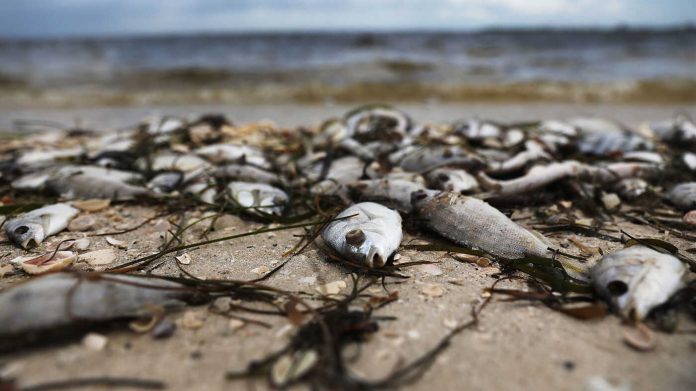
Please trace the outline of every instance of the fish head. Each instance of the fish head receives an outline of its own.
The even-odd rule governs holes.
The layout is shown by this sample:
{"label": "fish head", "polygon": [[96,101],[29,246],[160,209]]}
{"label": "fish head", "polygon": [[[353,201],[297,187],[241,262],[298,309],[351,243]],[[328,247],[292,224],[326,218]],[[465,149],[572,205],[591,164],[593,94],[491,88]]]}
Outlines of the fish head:
{"label": "fish head", "polygon": [[8,237],[16,244],[25,249],[37,246],[38,244],[42,242],[45,237],[44,225],[40,221],[26,220],[21,219],[19,220],[8,223],[6,230]]}
{"label": "fish head", "polygon": [[412,205],[416,210],[420,210],[425,206],[436,196],[442,192],[428,189],[422,189],[416,191],[411,194],[411,201]]}
{"label": "fish head", "polygon": [[385,238],[378,232],[370,231],[358,228],[354,228],[347,231],[345,235],[345,244],[344,248],[351,258],[360,260],[366,266],[370,268],[378,268],[384,266],[387,260],[390,255],[383,244]]}

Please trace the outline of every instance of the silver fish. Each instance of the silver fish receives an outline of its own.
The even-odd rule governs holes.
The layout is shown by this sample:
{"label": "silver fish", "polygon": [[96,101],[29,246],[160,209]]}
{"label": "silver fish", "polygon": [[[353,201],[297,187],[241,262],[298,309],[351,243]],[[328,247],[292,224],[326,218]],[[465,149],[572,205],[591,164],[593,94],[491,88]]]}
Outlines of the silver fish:
{"label": "silver fish", "polygon": [[239,163],[237,162],[247,163],[267,169],[270,169],[270,164],[264,156],[263,151],[258,148],[252,146],[240,144],[214,144],[198,148],[192,152],[197,155],[203,157],[216,164],[233,163]]}
{"label": "silver fish", "polygon": [[63,198],[70,199],[106,198],[114,200],[129,200],[152,196],[153,194],[149,189],[142,187],[130,185],[124,182],[116,180],[112,178],[79,174],[63,176],[50,179],[46,182],[46,189],[53,193],[57,194]]}
{"label": "silver fish", "polygon": [[324,242],[340,254],[349,260],[366,266],[370,268],[374,268],[383,266],[391,254],[398,249],[403,235],[401,225],[402,221],[399,213],[376,203],[364,202],[350,206],[339,214],[337,218],[352,216],[343,220],[333,221],[326,226],[321,235]]}
{"label": "silver fish", "polygon": [[184,178],[184,174],[177,171],[171,172],[163,172],[158,174],[151,179],[146,185],[148,189],[152,190],[157,193],[164,194],[170,193],[180,187],[183,182]]}
{"label": "silver fish", "polygon": [[479,182],[485,189],[492,190],[496,196],[507,196],[525,193],[540,189],[552,183],[569,178],[577,178],[584,181],[602,184],[612,184],[622,179],[635,177],[642,178],[652,176],[660,172],[662,166],[648,163],[619,162],[606,165],[592,166],[571,160],[558,163],[553,163],[543,166],[534,166],[523,176],[508,180],[495,180],[482,173],[478,175]]}
{"label": "silver fish", "polygon": [[665,302],[678,290],[684,285],[684,279],[688,271],[688,267],[672,255],[661,253],[644,246],[636,245],[604,256],[591,271],[592,282],[598,294],[606,299],[622,316],[639,320],[647,316],[651,309]]}
{"label": "silver fish", "polygon": [[507,160],[499,162],[493,162],[488,164],[487,172],[494,174],[503,174],[510,173],[521,170],[534,162],[541,160],[552,160],[552,158],[544,149],[541,143],[534,140],[530,140],[525,143],[526,149]]}
{"label": "silver fish", "polygon": [[[190,172],[210,167],[212,165],[202,158],[193,154],[185,154],[163,153],[155,156],[150,163],[150,169],[154,171],[175,171]],[[139,167],[142,169],[146,169],[146,161],[143,159],[138,162]]]}
{"label": "silver fish", "polygon": [[36,278],[0,293],[0,337],[6,338],[27,333],[46,331],[86,321],[101,321],[146,315],[148,306],[168,306],[182,304],[181,300],[191,296],[189,292],[179,289],[182,285],[164,280],[121,275],[110,275],[92,279],[68,273],[56,273],[44,277]]}
{"label": "silver fish", "polygon": [[47,237],[60,232],[66,228],[69,222],[79,211],[68,204],[62,203],[58,203],[30,211],[12,219],[5,226],[5,230],[9,239],[19,246],[25,249],[39,245]]}
{"label": "silver fish", "polygon": [[345,122],[347,126],[347,131],[350,136],[364,136],[368,135],[378,139],[386,140],[401,140],[407,133],[411,126],[411,120],[406,114],[392,107],[384,105],[369,105],[359,107],[347,113],[344,117]]}
{"label": "silver fish", "polygon": [[616,183],[613,188],[621,197],[627,200],[633,200],[639,197],[647,192],[649,185],[645,180],[638,178],[626,178]]}
{"label": "silver fish", "polygon": [[281,215],[289,198],[285,192],[280,189],[267,184],[260,183],[240,182],[232,182],[228,184],[228,191],[232,198],[241,206],[247,208],[253,208],[261,212]]}
{"label": "silver fish", "polygon": [[240,164],[229,164],[219,167],[212,171],[212,175],[216,178],[228,180],[243,181],[274,184],[275,183],[281,183],[281,178],[275,173],[250,165]]}
{"label": "silver fish", "polygon": [[411,172],[426,172],[436,168],[446,166],[459,167],[467,169],[475,169],[482,166],[483,162],[478,156],[459,147],[455,146],[428,146],[424,147],[415,147],[407,148],[406,151],[399,151],[391,155],[390,159],[394,164],[398,164],[403,170]]}
{"label": "silver fish", "polygon": [[462,169],[444,167],[442,168],[435,169],[426,174],[426,178],[431,188],[441,190],[453,192],[459,192],[463,194],[474,192],[479,189],[479,185],[475,177],[472,176]]}
{"label": "silver fish", "polygon": [[665,196],[665,198],[677,207],[683,210],[689,210],[696,209],[696,182],[687,182],[678,185],[671,189]]}
{"label": "silver fish", "polygon": [[532,256],[549,256],[549,246],[541,235],[538,236],[514,222],[499,211],[484,201],[457,193],[422,190],[413,194],[413,205],[419,216],[423,218],[425,225],[442,236],[464,246],[477,248],[494,255],[509,259],[517,259]]}

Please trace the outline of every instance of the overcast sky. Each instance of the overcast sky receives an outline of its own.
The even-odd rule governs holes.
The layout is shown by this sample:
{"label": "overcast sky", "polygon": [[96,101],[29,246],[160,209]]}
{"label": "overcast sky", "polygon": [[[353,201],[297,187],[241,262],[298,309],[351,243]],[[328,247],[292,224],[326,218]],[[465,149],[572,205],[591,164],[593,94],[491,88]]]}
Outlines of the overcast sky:
{"label": "overcast sky", "polygon": [[114,35],[148,33],[166,33],[289,30],[396,30],[419,29],[477,29],[489,27],[528,26],[576,26],[581,27],[626,25],[661,26],[696,22],[696,0],[57,0],[0,0],[0,36],[9,37],[13,36]]}

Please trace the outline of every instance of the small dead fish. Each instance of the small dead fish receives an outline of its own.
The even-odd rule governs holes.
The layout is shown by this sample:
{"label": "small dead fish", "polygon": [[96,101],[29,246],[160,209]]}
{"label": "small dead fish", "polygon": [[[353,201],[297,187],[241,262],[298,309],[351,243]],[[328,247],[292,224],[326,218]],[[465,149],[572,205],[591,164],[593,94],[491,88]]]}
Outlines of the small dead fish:
{"label": "small dead fish", "polygon": [[79,165],[68,165],[59,168],[55,174],[59,176],[68,176],[78,174],[82,174],[97,177],[109,178],[118,181],[132,183],[136,183],[142,181],[143,177],[140,173],[109,168],[99,166]]}
{"label": "small dead fish", "polygon": [[153,194],[149,189],[142,187],[130,185],[124,182],[107,177],[93,176],[82,174],[74,174],[76,175],[62,176],[50,179],[46,183],[46,189],[51,192],[67,199],[90,199],[95,198],[117,200],[121,201],[152,196]]}
{"label": "small dead fish", "polygon": [[345,115],[344,119],[347,126],[347,132],[350,137],[369,137],[373,139],[400,141],[407,133],[411,126],[411,120],[406,114],[392,107],[384,105],[365,105],[352,110]]}
{"label": "small dead fish", "polygon": [[424,147],[414,147],[408,148],[404,151],[399,151],[389,156],[393,164],[398,164],[403,170],[411,172],[426,172],[444,166],[459,167],[467,169],[475,170],[483,166],[483,161],[476,155],[456,146],[428,146]]}
{"label": "small dead fish", "polygon": [[58,203],[30,211],[12,219],[5,226],[5,230],[9,239],[19,246],[25,249],[39,245],[45,238],[60,232],[65,229],[72,218],[79,213],[78,209],[64,203]]}
{"label": "small dead fish", "polygon": [[380,267],[384,265],[389,257],[396,251],[399,246],[403,236],[401,224],[402,220],[398,212],[376,203],[364,202],[350,206],[339,214],[337,218],[352,216],[343,220],[333,221],[326,226],[321,235],[325,243],[347,259],[372,268]]}
{"label": "small dead fish", "polygon": [[424,220],[426,226],[444,237],[464,246],[477,248],[494,255],[509,259],[517,259],[532,256],[549,256],[549,245],[543,240],[543,236],[535,234],[514,222],[498,210],[481,200],[456,193],[427,190],[422,190],[413,194],[413,207]]}
{"label": "small dead fish", "polygon": [[622,162],[605,165],[593,166],[581,163],[577,161],[570,160],[558,163],[553,163],[543,166],[534,166],[523,176],[508,180],[495,180],[482,173],[478,175],[479,182],[484,189],[491,190],[497,196],[507,196],[521,194],[537,190],[558,181],[570,178],[577,178],[587,182],[603,184],[612,184],[622,179],[635,177],[639,178],[652,176],[660,172],[662,166],[648,163],[628,163]]}
{"label": "small dead fish", "polygon": [[649,184],[645,180],[638,178],[627,178],[621,180],[615,184],[613,188],[623,199],[630,200],[634,200],[647,192]]}
{"label": "small dead fish", "polygon": [[472,119],[463,123],[455,124],[454,127],[456,132],[461,134],[469,140],[481,140],[487,138],[497,138],[501,136],[503,132],[501,126],[489,121],[474,119]]}
{"label": "small dead fish", "polygon": [[183,304],[180,300],[190,297],[191,293],[182,289],[180,284],[159,279],[134,277],[125,275],[103,275],[95,279],[68,273],[55,273],[44,277],[36,278],[0,293],[0,339],[31,333],[38,333],[87,321],[96,322],[146,315],[148,306],[170,306]]}
{"label": "small dead fish", "polygon": [[641,245],[635,245],[604,256],[591,271],[593,284],[598,294],[606,299],[623,317],[638,320],[643,319],[655,307],[665,302],[678,290],[684,286],[684,278],[688,272],[688,267],[672,255],[661,253]]}
{"label": "small dead fish", "polygon": [[591,133],[584,135],[578,143],[578,149],[581,153],[598,156],[605,156],[618,153],[623,153],[635,151],[648,150],[654,148],[651,142],[637,134],[629,132],[603,132],[601,133]]}
{"label": "small dead fish", "polygon": [[689,210],[696,209],[696,182],[687,182],[678,185],[671,189],[665,196],[668,201],[680,209],[685,210]]}
{"label": "small dead fish", "polygon": [[410,213],[412,209],[411,198],[411,194],[417,191],[425,188],[421,182],[401,179],[392,179],[389,177],[381,179],[361,180],[350,185],[350,188],[357,193],[360,200],[367,201],[374,201],[383,203],[400,211],[406,213]]}
{"label": "small dead fish", "polygon": [[531,140],[525,143],[526,149],[507,160],[500,162],[496,162],[490,163],[487,172],[493,174],[504,174],[522,170],[523,169],[532,163],[541,160],[552,160],[552,158],[544,149],[541,143]]}
{"label": "small dead fish", "polygon": [[[209,168],[211,164],[202,158],[193,154],[182,154],[164,153],[156,156],[152,159],[150,169],[153,171],[179,171],[187,173],[190,172]],[[144,159],[138,162],[140,168],[145,169],[146,162]]]}
{"label": "small dead fish", "polygon": [[673,144],[686,145],[692,145],[696,144],[696,123],[686,116],[680,115],[670,120],[652,124],[650,125],[650,129],[657,135],[660,140]]}
{"label": "small dead fish", "polygon": [[286,193],[282,190],[267,184],[260,183],[240,182],[231,182],[228,186],[228,191],[231,196],[241,207],[250,208],[266,213],[281,215],[285,206],[289,199]]}
{"label": "small dead fish", "polygon": [[213,184],[202,182],[188,184],[183,190],[185,194],[189,194],[199,198],[200,200],[209,204],[213,204],[218,193],[216,188]]}
{"label": "small dead fish", "polygon": [[469,174],[464,169],[449,168],[446,167],[435,169],[426,174],[426,178],[431,188],[441,190],[452,192],[458,192],[464,194],[474,192],[479,189],[479,185],[475,177]]}
{"label": "small dead fish", "polygon": [[281,183],[281,179],[277,174],[251,165],[235,164],[226,164],[228,165],[221,166],[212,171],[212,175],[216,178],[227,180],[256,182],[259,183],[267,183],[272,184],[277,183]]}
{"label": "small dead fish", "polygon": [[23,153],[17,160],[16,163],[22,170],[28,167],[42,167],[51,165],[60,160],[74,159],[80,157],[85,151],[81,148],[71,148],[69,149],[41,150],[34,150]]}
{"label": "small dead fish", "polygon": [[235,163],[250,164],[258,166],[266,169],[270,169],[270,164],[264,156],[263,151],[258,148],[252,146],[240,144],[214,144],[199,148],[193,151],[196,155],[203,157],[216,164]]}
{"label": "small dead fish", "polygon": [[157,193],[163,194],[167,194],[172,192],[180,187],[183,182],[184,178],[184,174],[180,172],[175,171],[173,172],[166,172],[160,173],[153,177],[146,185],[148,189],[152,190]]}

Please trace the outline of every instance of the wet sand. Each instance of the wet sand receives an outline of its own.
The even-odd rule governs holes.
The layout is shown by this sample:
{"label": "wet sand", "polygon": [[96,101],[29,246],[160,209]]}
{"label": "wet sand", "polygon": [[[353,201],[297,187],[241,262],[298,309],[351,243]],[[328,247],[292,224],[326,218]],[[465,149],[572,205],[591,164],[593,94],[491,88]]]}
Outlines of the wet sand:
{"label": "wet sand", "polygon": [[[692,334],[656,334],[658,348],[645,354],[631,349],[622,342],[624,332],[635,332],[613,315],[594,321],[580,321],[551,310],[538,303],[508,302],[497,296],[482,313],[479,325],[458,335],[425,375],[404,390],[508,390],[525,389],[548,390],[601,390],[587,386],[598,376],[631,390],[690,390],[696,388],[696,374],[693,362],[696,340]],[[265,389],[265,382],[225,381],[225,371],[243,369],[245,364],[283,346],[293,329],[287,320],[276,317],[261,318],[272,326],[268,329],[250,324],[238,330],[231,329],[229,320],[211,313],[204,306],[191,309],[205,319],[200,329],[178,328],[172,337],[161,341],[117,327],[100,331],[110,339],[104,351],[90,351],[78,341],[24,350],[0,357],[0,374],[16,378],[22,386],[75,377],[118,376],[163,380],[173,390]],[[410,278],[398,284],[385,285],[389,291],[399,291],[399,300],[378,311],[375,315],[396,316],[397,320],[380,322],[380,331],[359,350],[359,358],[350,366],[356,374],[377,380],[435,345],[455,323],[469,321],[471,305],[481,301],[499,269],[458,262],[443,254],[400,251],[403,260],[438,261],[436,267],[417,267],[403,270]],[[172,107],[149,109],[93,109],[62,111],[15,111],[2,113],[3,122],[19,117],[68,121],[76,116],[84,119],[84,124],[117,126],[135,122],[147,113],[182,114],[222,111],[239,124],[267,117],[284,126],[313,124],[332,115],[342,114],[347,107],[281,105],[246,107]],[[679,108],[659,106],[589,106],[520,104],[516,105],[466,105],[398,106],[418,120],[441,121],[474,116],[511,121],[593,114],[617,119],[630,124],[669,117]],[[300,229],[218,243],[187,251],[193,261],[185,269],[201,278],[253,279],[259,276],[252,270],[264,266],[271,268],[283,260],[282,253],[296,244]],[[316,247],[311,246],[266,282],[274,286],[295,291],[313,291],[317,285],[342,279],[351,288],[348,270],[329,261]],[[122,261],[151,253],[162,241],[151,223],[117,238],[129,242],[128,250],[117,250]],[[108,231],[141,221],[155,212],[144,207],[116,205],[111,214],[97,212],[97,229]],[[230,215],[208,237],[213,238],[249,231],[262,225]],[[567,233],[550,237],[558,245],[572,236],[589,246],[599,246],[606,252],[618,248],[617,244]],[[658,237],[664,233],[616,219],[610,225],[638,235]],[[178,274],[173,253],[156,272],[171,275]],[[22,252],[8,245],[1,245],[2,265]],[[445,291],[441,297],[428,297],[422,288],[435,283]],[[206,224],[202,224],[187,234],[186,241],[199,241]],[[48,240],[49,246],[63,239],[82,235],[66,231]],[[8,277],[0,279],[0,287],[7,288],[26,277]],[[110,248],[103,237],[94,237],[90,249]],[[683,250],[694,244],[671,236],[669,240]],[[693,330],[696,323],[683,319],[679,329]],[[521,282],[511,282],[504,287],[525,289]],[[385,295],[384,289],[376,285],[369,293]],[[183,311],[171,315],[173,320],[181,319]],[[597,261],[597,254],[588,261],[587,267]],[[579,250],[571,245],[567,251],[577,254]]]}

